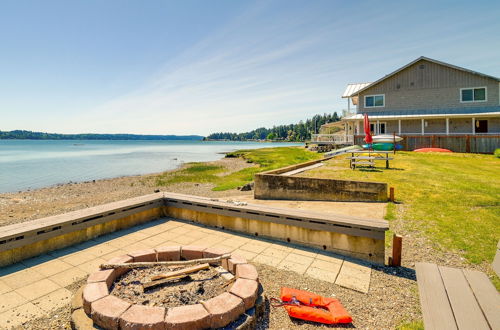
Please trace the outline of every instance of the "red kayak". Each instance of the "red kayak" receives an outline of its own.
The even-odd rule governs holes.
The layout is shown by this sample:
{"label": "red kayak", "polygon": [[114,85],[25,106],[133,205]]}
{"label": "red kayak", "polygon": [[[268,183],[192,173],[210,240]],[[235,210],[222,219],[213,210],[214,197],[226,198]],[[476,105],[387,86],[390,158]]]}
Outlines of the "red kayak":
{"label": "red kayak", "polygon": [[440,148],[421,148],[419,149],[415,149],[414,152],[447,152],[451,153],[452,151],[448,149]]}

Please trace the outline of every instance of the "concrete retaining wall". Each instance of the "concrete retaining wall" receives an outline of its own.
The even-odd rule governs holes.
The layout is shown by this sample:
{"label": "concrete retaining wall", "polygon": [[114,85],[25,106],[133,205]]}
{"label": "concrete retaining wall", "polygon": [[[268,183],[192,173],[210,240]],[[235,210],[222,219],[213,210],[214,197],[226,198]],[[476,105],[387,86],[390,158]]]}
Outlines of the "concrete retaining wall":
{"label": "concrete retaining wall", "polygon": [[387,201],[387,183],[368,182],[349,180],[338,180],[291,176],[285,176],[279,175],[287,172],[315,164],[325,160],[323,159],[304,163],[261,173],[255,175],[254,198],[259,199],[293,200],[328,201],[372,201],[383,202]]}
{"label": "concrete retaining wall", "polygon": [[73,245],[112,232],[166,216],[193,221],[203,224],[253,235],[258,235],[327,250],[380,264],[384,264],[384,247],[385,233],[388,229],[388,221],[376,219],[370,220],[340,215],[325,214],[289,209],[276,208],[258,205],[235,205],[231,203],[193,196],[170,193],[158,193],[55,216],[3,227],[0,232],[0,266],[4,266],[54,250]]}

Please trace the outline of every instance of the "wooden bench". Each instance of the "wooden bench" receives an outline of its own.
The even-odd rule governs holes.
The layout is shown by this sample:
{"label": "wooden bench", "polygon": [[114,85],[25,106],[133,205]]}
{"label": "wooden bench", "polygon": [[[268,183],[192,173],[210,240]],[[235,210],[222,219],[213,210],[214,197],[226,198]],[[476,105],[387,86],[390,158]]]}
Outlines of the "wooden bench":
{"label": "wooden bench", "polygon": [[416,263],[416,270],[417,280],[425,328],[426,330],[435,329],[500,329],[500,295],[484,273],[478,271],[446,267],[428,263]]}
{"label": "wooden bench", "polygon": [[[363,150],[358,151],[350,151],[351,157],[346,158],[350,160],[350,167],[355,170],[356,165],[365,165],[374,166],[376,160],[385,160],[387,170],[389,167],[389,161],[394,159],[389,157],[389,153],[392,153],[392,151],[383,151]],[[385,154],[385,157],[375,156],[372,154]],[[368,156],[354,156],[359,154],[368,154]]]}

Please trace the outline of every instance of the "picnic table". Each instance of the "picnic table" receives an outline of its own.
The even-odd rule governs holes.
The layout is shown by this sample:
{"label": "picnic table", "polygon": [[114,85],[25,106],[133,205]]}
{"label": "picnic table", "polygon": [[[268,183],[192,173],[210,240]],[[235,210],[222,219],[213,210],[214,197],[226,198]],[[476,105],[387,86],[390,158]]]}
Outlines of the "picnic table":
{"label": "picnic table", "polygon": [[[350,168],[355,169],[357,165],[368,165],[371,167],[375,166],[375,160],[385,160],[387,170],[389,167],[389,161],[394,159],[389,157],[389,154],[394,152],[392,151],[384,151],[362,150],[355,151],[351,151],[351,157],[347,157],[350,161]],[[373,154],[385,154],[385,157],[376,156]],[[355,156],[360,154],[368,154],[368,156]]]}

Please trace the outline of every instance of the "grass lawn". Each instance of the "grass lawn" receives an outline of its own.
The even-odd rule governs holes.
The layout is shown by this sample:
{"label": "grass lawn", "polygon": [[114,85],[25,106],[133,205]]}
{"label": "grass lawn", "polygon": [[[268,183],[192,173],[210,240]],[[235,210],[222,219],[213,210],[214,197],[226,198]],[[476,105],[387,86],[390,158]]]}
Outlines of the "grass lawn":
{"label": "grass lawn", "polygon": [[386,170],[382,161],[375,170],[363,169],[350,170],[346,159],[333,160],[331,166],[346,168],[334,170],[326,166],[306,172],[306,176],[385,182],[395,189],[396,201],[403,203],[399,205],[388,204],[387,221],[396,218],[396,207],[402,212],[402,217],[411,229],[422,231],[435,242],[447,249],[463,251],[465,258],[472,263],[492,262],[495,254],[497,243],[500,238],[500,160],[492,155],[462,154],[458,153],[449,154],[429,153],[398,152],[391,164],[392,169]]}
{"label": "grass lawn", "polygon": [[249,150],[241,150],[230,153],[226,157],[242,157],[248,162],[257,165],[226,175],[222,174],[227,171],[224,167],[202,163],[191,163],[185,168],[179,171],[163,173],[156,178],[156,184],[164,186],[175,183],[187,182],[212,183],[216,186],[212,189],[218,191],[229,190],[253,181],[254,175],[257,173],[290,165],[305,162],[311,160],[322,158],[322,155],[312,152],[300,147],[277,147]]}

